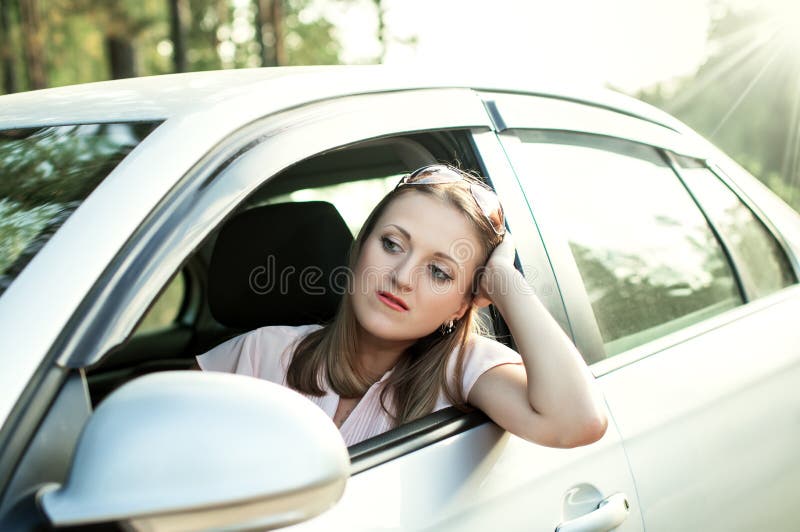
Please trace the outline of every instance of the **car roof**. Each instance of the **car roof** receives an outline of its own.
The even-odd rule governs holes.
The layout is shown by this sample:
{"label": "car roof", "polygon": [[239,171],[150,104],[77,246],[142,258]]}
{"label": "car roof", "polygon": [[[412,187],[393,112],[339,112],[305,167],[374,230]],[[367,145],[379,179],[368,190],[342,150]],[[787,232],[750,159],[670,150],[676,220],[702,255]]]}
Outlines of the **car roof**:
{"label": "car roof", "polygon": [[[484,71],[476,74],[418,67],[392,67],[380,65],[331,66],[253,68],[152,76],[74,85],[0,96],[0,129],[80,123],[163,120],[208,111],[218,105],[237,100],[273,98],[275,112],[299,104],[295,89],[300,82],[307,90],[303,91],[303,99],[310,101],[374,92],[442,88],[469,88],[479,90],[530,94],[565,99],[607,108],[679,130],[684,129],[677,120],[655,108],[617,92],[570,79],[549,79],[533,80],[528,76],[513,73]],[[286,98],[281,98],[283,87]]]}

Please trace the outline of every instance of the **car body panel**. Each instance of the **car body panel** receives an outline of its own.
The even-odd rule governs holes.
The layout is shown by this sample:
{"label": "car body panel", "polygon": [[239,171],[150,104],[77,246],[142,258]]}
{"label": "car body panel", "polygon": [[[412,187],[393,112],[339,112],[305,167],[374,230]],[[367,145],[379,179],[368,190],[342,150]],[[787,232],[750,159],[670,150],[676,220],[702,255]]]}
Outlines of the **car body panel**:
{"label": "car body panel", "polygon": [[563,521],[587,513],[605,497],[615,493],[625,493],[631,503],[630,513],[616,530],[620,532],[643,530],[632,481],[624,467],[626,459],[613,423],[603,438],[590,446],[572,449],[554,449],[533,444],[501,430],[493,424],[486,424],[353,476],[349,480],[342,499],[329,511],[307,522],[287,529],[301,531],[354,530],[477,530],[498,529],[506,531],[552,530]]}
{"label": "car body panel", "polygon": [[531,95],[479,92],[483,98],[493,103],[500,118],[499,132],[521,128],[543,130],[571,131],[622,138],[674,151],[686,155],[702,158],[706,156],[702,146],[687,140],[682,133],[665,124],[646,121],[621,111],[580,102]]}
{"label": "car body panel", "polygon": [[0,112],[0,123],[4,129],[103,121],[127,121],[160,120],[198,113],[217,118],[222,117],[221,106],[251,108],[255,117],[262,108],[273,112],[328,98],[375,92],[445,88],[463,88],[539,95],[585,103],[614,110],[674,129],[682,126],[676,119],[652,106],[599,86],[591,86],[548,80],[535,80],[512,73],[469,73],[419,67],[389,67],[377,65],[358,66],[330,66],[266,68],[175,74],[99,82],[33,91],[3,96]]}
{"label": "car body panel", "polygon": [[800,390],[797,385],[800,375],[800,332],[791,320],[800,313],[800,287],[793,286],[766,298],[754,312],[645,357],[601,377],[607,401],[622,434],[637,485],[647,530],[705,530],[712,531],[787,530],[797,525],[795,491],[800,472],[800,461],[788,461],[800,446]]}

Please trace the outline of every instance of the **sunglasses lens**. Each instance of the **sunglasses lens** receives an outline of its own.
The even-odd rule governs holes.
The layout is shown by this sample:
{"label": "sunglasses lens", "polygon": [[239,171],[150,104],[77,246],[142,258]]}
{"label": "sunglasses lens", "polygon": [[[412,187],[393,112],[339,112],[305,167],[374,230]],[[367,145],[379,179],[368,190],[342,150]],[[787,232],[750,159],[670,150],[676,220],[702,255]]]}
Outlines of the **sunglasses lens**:
{"label": "sunglasses lens", "polygon": [[492,192],[479,185],[472,184],[470,188],[473,196],[476,202],[482,210],[484,214],[491,224],[498,235],[504,234],[505,230],[502,208],[496,195]]}

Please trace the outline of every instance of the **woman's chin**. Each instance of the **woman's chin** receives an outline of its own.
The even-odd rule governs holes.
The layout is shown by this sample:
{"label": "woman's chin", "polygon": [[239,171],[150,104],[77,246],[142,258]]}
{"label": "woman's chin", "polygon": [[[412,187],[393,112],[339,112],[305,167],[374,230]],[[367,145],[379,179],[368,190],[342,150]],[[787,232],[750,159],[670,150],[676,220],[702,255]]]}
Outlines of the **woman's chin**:
{"label": "woman's chin", "polygon": [[392,341],[402,341],[415,340],[420,337],[414,330],[400,320],[394,319],[376,312],[370,312],[362,318],[358,317],[359,324],[366,333],[380,339]]}
{"label": "woman's chin", "polygon": [[364,332],[377,338],[390,341],[414,341],[432,332],[422,324],[413,321],[409,311],[397,311],[384,306],[385,304],[376,299],[374,301],[362,300],[354,302],[353,309],[356,318]]}
{"label": "woman's chin", "polygon": [[360,322],[365,332],[375,337],[387,340],[395,340],[406,339],[407,335],[404,327],[396,323],[393,323],[388,320],[382,319],[378,319],[374,316],[370,316],[370,317]]}

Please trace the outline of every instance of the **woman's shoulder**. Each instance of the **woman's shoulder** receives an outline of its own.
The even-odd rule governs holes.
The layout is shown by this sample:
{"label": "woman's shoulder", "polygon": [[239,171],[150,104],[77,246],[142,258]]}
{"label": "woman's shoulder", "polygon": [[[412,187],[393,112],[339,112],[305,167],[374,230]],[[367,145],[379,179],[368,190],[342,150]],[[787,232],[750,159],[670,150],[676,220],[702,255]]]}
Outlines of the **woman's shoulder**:
{"label": "woman's shoulder", "polygon": [[256,348],[258,353],[262,355],[269,354],[280,353],[283,365],[287,364],[285,358],[286,358],[297,344],[309,334],[324,327],[319,324],[307,324],[298,326],[284,325],[275,325],[262,327],[248,333],[253,336],[252,343]]}
{"label": "woman's shoulder", "polygon": [[484,358],[489,357],[513,360],[511,361],[521,360],[521,355],[501,341],[493,337],[477,333],[472,333],[467,337],[465,355],[469,358]]}
{"label": "woman's shoulder", "polygon": [[223,371],[251,375],[275,381],[280,380],[281,373],[286,364],[285,360],[288,348],[307,335],[323,326],[318,324],[308,324],[299,326],[281,325],[264,326],[242,334],[227,341],[204,354],[197,357],[201,369]]}
{"label": "woman's shoulder", "polygon": [[[254,344],[258,346],[258,352],[263,355],[269,353],[280,352],[282,359],[285,359],[299,342],[308,335],[313,332],[323,328],[323,325],[317,324],[306,324],[297,326],[285,325],[280,325],[264,326],[249,333],[255,336]],[[282,360],[284,366],[287,360]]]}
{"label": "woman's shoulder", "polygon": [[460,385],[463,397],[467,398],[472,387],[479,377],[491,368],[504,364],[522,364],[523,362],[520,354],[497,339],[476,333],[471,333],[466,341],[462,366],[460,384],[457,380],[456,362],[458,349],[456,349],[448,362],[448,372],[453,380],[453,384]]}

